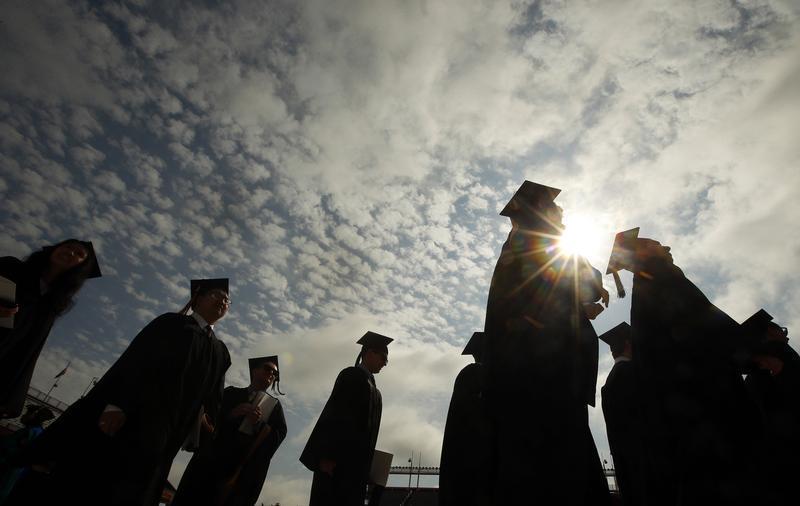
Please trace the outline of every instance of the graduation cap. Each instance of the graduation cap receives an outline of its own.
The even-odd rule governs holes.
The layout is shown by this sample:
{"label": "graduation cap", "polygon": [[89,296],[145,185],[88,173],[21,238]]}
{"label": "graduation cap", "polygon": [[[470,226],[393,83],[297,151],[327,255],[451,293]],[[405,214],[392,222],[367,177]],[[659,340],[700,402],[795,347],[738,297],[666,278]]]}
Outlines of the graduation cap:
{"label": "graduation cap", "polygon": [[180,310],[179,314],[187,314],[189,310],[192,306],[197,296],[202,295],[216,289],[221,290],[229,294],[229,278],[213,278],[211,279],[194,279],[190,281],[190,301]]}
{"label": "graduation cap", "polygon": [[388,354],[388,346],[394,339],[374,332],[368,331],[357,341],[357,344],[361,344],[364,349],[370,349]]}
{"label": "graduation cap", "polygon": [[249,368],[252,370],[261,367],[265,364],[269,362],[275,364],[276,368],[279,368],[278,357],[279,356],[275,355],[271,356],[252,358],[248,359]]}
{"label": "graduation cap", "polygon": [[482,355],[484,348],[485,336],[485,332],[474,332],[463,351],[461,355],[473,355],[476,359]]}
{"label": "graduation cap", "polygon": [[63,241],[55,245],[56,248],[61,245],[69,243],[75,243],[80,245],[86,249],[88,254],[87,260],[90,264],[87,279],[97,278],[102,277],[102,275],[92,241],[84,241],[72,238]]}
{"label": "graduation cap", "polygon": [[613,354],[623,350],[625,341],[629,341],[631,338],[631,327],[627,322],[623,322],[599,336],[599,339],[608,344]]}
{"label": "graduation cap", "polygon": [[638,237],[640,228],[636,227],[616,234],[607,269],[606,274],[611,274],[613,275],[619,298],[624,298],[626,294],[620,278],[617,272],[622,269],[630,269],[632,256],[635,242]]}
{"label": "graduation cap", "polygon": [[553,202],[562,190],[525,180],[509,202],[500,213],[500,215],[510,217],[519,214],[524,214],[529,208],[536,208],[540,202]]}
{"label": "graduation cap", "polygon": [[203,279],[191,280],[190,285],[191,296],[194,297],[198,295],[204,294],[217,289],[224,291],[225,293],[229,293],[229,278],[215,278],[213,279]]}

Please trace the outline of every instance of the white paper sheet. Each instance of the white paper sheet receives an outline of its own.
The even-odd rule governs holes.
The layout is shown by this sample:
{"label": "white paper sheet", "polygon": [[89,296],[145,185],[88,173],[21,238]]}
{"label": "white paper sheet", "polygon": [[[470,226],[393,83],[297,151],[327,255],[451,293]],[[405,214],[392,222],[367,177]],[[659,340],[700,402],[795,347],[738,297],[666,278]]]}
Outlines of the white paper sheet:
{"label": "white paper sheet", "polygon": [[[262,414],[257,423],[259,423],[267,421],[278,402],[277,399],[264,392],[259,392],[253,401],[253,404],[261,409]],[[240,426],[238,431],[250,435],[255,435],[255,425],[250,422],[249,418],[245,417]]]}

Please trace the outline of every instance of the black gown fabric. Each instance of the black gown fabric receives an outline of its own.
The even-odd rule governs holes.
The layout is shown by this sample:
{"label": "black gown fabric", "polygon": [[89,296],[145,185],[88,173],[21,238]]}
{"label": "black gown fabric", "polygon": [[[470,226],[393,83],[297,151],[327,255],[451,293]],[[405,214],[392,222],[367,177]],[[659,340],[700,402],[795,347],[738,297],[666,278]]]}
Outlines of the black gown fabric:
{"label": "black gown fabric", "polygon": [[[348,367],[339,373],[331,394],[319,418],[300,457],[300,461],[310,470],[314,472],[310,501],[311,506],[329,505],[334,506],[363,506],[365,497],[367,481],[380,426],[382,403],[381,395],[374,382],[374,378],[363,367]],[[321,472],[319,466],[321,458],[336,462],[333,477]]]}
{"label": "black gown fabric", "polygon": [[[230,365],[230,356],[225,345],[205,329],[201,329],[194,317],[169,312],[156,318],[139,333],[116,362],[85,397],[76,402],[38,438],[23,455],[22,462],[30,464],[50,464],[53,468],[45,494],[52,495],[37,499],[43,504],[61,504],[147,506],[158,504],[173,460],[204,409],[214,424],[221,404],[225,373]],[[98,419],[109,403],[121,408],[127,417],[124,425],[112,438],[98,429]],[[18,504],[37,504],[31,497],[21,497]]]}
{"label": "black gown fabric", "polygon": [[777,355],[783,362],[783,369],[778,375],[772,376],[769,371],[754,371],[746,377],[746,384],[751,395],[758,406],[764,428],[764,433],[759,445],[760,453],[760,462],[766,473],[765,496],[769,499],[763,504],[786,506],[800,504],[800,489],[797,485],[797,480],[800,475],[800,356],[786,343]]}
{"label": "black gown fabric", "polygon": [[0,261],[0,275],[16,283],[16,299],[19,309],[15,316],[13,329],[0,328],[0,418],[15,418],[22,413],[26,396],[37,360],[46,341],[56,317],[52,301],[48,294],[41,294],[40,273],[33,270],[28,264],[12,257],[2,257]]}
{"label": "black gown fabric", "polygon": [[439,486],[439,506],[491,506],[490,471],[492,437],[485,404],[485,372],[481,363],[473,363],[462,369],[456,378],[447,417],[444,433],[440,465]]}
{"label": "black gown fabric", "polygon": [[520,504],[605,505],[610,500],[607,483],[588,423],[588,405],[594,405],[598,355],[598,338],[580,304],[600,300],[599,273],[581,258],[559,257],[554,241],[526,231],[514,230],[504,245],[493,275],[487,306],[485,329],[486,337],[487,399],[492,420],[495,446],[492,480],[494,504]]}
{"label": "black gown fabric", "polygon": [[613,459],[616,479],[623,506],[645,505],[646,498],[644,490],[645,480],[643,474],[645,463],[645,453],[643,443],[645,429],[641,404],[641,399],[636,380],[636,371],[633,363],[629,361],[620,361],[614,365],[601,391],[603,412],[611,452]]}
{"label": "black gown fabric", "polygon": [[753,441],[760,429],[755,407],[748,397],[741,374],[745,367],[746,347],[738,324],[710,302],[679,268],[664,260],[654,259],[634,275],[631,314],[632,342],[637,382],[642,390],[645,421],[648,428],[645,446],[648,452],[646,475],[647,505],[722,505],[757,504],[757,491],[760,487],[754,463]]}
{"label": "black gown fabric", "polygon": [[[222,408],[220,412],[220,424],[216,431],[216,437],[211,444],[196,452],[183,475],[172,505],[177,506],[200,505],[207,504],[215,506],[251,506],[255,504],[261,492],[269,469],[271,458],[286,436],[287,428],[283,408],[279,401],[265,423],[271,427],[270,433],[242,466],[242,464],[264,423],[257,424],[254,435],[244,434],[238,430],[245,416],[234,417],[230,414],[238,405],[250,402],[249,396],[251,392],[248,388],[228,387],[224,392]],[[218,500],[220,490],[241,465],[242,467],[237,481],[224,502]]]}

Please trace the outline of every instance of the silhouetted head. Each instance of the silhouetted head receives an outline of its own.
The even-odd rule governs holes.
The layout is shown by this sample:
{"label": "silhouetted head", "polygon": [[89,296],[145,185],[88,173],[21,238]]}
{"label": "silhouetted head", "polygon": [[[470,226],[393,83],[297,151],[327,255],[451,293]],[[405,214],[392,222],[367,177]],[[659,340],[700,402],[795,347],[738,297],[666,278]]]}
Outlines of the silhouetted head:
{"label": "silhouetted head", "polygon": [[280,378],[278,356],[272,356],[253,358],[249,359],[249,363],[251,383],[251,388],[255,390],[266,390],[271,387],[273,390],[282,395],[283,394],[280,390]]}
{"label": "silhouetted head", "polygon": [[369,331],[356,342],[363,346],[356,360],[356,365],[361,363],[373,374],[379,373],[382,368],[388,364],[388,346],[394,339]]}
{"label": "silhouetted head", "polygon": [[613,357],[624,356],[632,358],[631,326],[627,322],[623,322],[597,337],[608,345]]}
{"label": "silhouetted head", "polygon": [[41,426],[49,420],[50,420],[56,417],[49,408],[42,406],[28,405],[25,413],[20,418],[20,422],[27,428]]}
{"label": "silhouetted head", "polygon": [[229,291],[229,282],[227,278],[191,280],[191,291],[192,295],[190,301],[181,311],[182,314],[186,314],[190,308],[202,317],[208,324],[212,325],[225,316],[231,303]]}
{"label": "silhouetted head", "polygon": [[540,231],[553,234],[560,234],[563,229],[563,209],[553,202],[561,190],[525,180],[500,214],[510,218],[515,229],[519,228]]}
{"label": "silhouetted head", "polygon": [[92,242],[75,239],[68,239],[54,245],[46,246],[30,255],[26,260],[26,264],[48,284],[48,296],[52,302],[57,317],[71,308],[74,297],[83,285],[86,279],[101,277],[100,269]]}
{"label": "silhouetted head", "polygon": [[673,265],[673,259],[670,248],[653,239],[638,237],[639,227],[616,234],[606,273],[613,275],[619,298],[625,297],[625,292],[618,274],[619,270],[628,270],[634,273],[642,271],[644,266],[654,262],[661,262]]}

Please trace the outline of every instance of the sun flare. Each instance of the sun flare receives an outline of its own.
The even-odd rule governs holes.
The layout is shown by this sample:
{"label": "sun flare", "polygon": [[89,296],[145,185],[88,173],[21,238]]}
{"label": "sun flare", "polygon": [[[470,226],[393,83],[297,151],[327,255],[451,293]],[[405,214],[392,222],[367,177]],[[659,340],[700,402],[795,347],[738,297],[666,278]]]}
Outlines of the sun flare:
{"label": "sun flare", "polygon": [[587,257],[594,257],[602,247],[602,243],[603,239],[597,226],[587,217],[578,215],[571,217],[565,217],[565,229],[561,237],[558,242],[558,247],[561,252],[566,255],[577,255]]}

